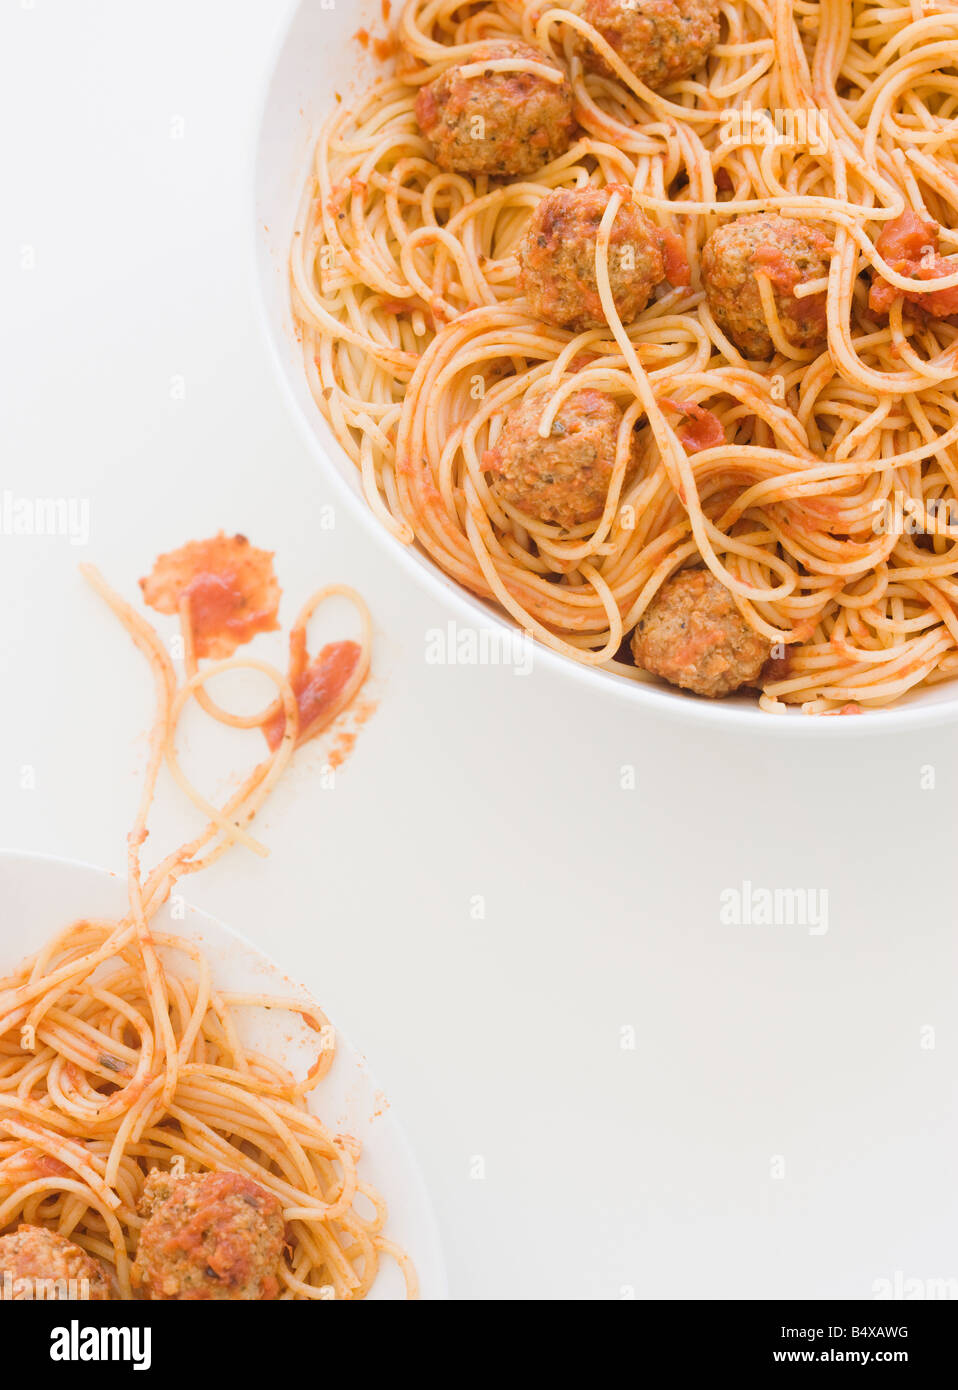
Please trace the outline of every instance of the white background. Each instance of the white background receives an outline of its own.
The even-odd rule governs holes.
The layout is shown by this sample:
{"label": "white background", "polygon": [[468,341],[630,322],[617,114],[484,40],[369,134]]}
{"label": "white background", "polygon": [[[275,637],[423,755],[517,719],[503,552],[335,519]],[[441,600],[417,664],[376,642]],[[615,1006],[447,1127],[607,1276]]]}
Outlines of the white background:
{"label": "white background", "polygon": [[[955,809],[958,731],[814,744],[760,735],[709,735],[630,710],[552,672],[427,666],[425,634],[448,618],[339,507],[333,531],[315,521],[330,497],[284,407],[256,324],[249,247],[249,178],[256,106],[285,7],[262,0],[33,0],[4,0],[0,14],[2,399],[2,488],[17,496],[89,499],[90,544],[0,534],[0,845],[66,855],[121,870],[144,761],[151,689],[141,659],[77,574],[77,562],[92,559],[130,600],[157,552],[226,527],[276,551],[287,622],[312,587],[340,578],[361,587],[375,615],[374,714],[332,791],[321,786],[322,746],[305,752],[259,826],[273,853],[265,864],[238,851],[188,888],[190,898],[255,939],[316,992],[377,1073],[417,1152],[437,1209],[455,1297],[870,1296],[875,1279],[958,1277]],[[743,883],[828,891],[828,931],[721,924],[720,894]],[[16,956],[17,922],[1,915],[3,956]],[[621,768],[635,766],[636,790],[621,789]],[[255,648],[282,661],[278,637]],[[190,730],[186,757],[208,745]]]}

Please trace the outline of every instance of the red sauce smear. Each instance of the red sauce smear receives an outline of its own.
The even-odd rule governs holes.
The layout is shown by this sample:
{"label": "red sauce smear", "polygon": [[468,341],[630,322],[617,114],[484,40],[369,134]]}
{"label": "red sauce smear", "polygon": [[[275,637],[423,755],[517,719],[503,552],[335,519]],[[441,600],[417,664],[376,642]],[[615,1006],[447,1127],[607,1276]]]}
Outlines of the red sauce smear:
{"label": "red sauce smear", "polygon": [[[297,747],[319,732],[319,725],[335,706],[356,668],[361,652],[359,645],[351,641],[341,641],[325,645],[316,658],[302,669],[295,669],[302,664],[297,659],[298,631],[291,635],[291,659],[290,682],[297,700],[299,723]],[[282,709],[262,726],[269,747],[275,751],[282,740],[286,725],[285,713]]]}
{"label": "red sauce smear", "polygon": [[326,206],[328,211],[335,217],[339,218],[342,214],[344,205],[351,191],[349,185],[344,182],[333,186]]}
{"label": "red sauce smear", "polygon": [[[795,262],[787,257],[781,248],[773,245],[761,245],[752,252],[752,266],[768,278],[772,284],[780,293],[794,296],[795,287],[806,279]],[[817,294],[801,300],[801,313],[805,318],[824,322],[827,310],[827,297],[823,294]],[[834,247],[827,237],[815,229],[807,229],[816,250],[825,258],[834,254]]]}
{"label": "red sauce smear", "polygon": [[377,708],[376,703],[369,701],[353,707],[350,711],[354,728],[345,730],[338,734],[329,755],[328,761],[331,768],[338,771],[355,747],[359,732]]}
{"label": "red sauce smear", "polygon": [[276,630],[281,591],[273,571],[273,553],[257,549],[242,535],[228,537],[222,532],[209,540],[191,542],[158,558],[149,577],[139,580],[145,601],[153,610],[166,614],[177,614],[183,597],[189,599],[189,610],[195,653],[198,658],[226,659],[258,633]]}
{"label": "red sauce smear", "polygon": [[418,296],[414,296],[404,299],[391,298],[382,301],[381,308],[385,313],[398,317],[411,315],[417,312],[422,313],[427,323],[436,326],[432,307],[428,305]]}
{"label": "red sauce smear", "polygon": [[[921,216],[908,208],[902,215],[885,226],[876,241],[876,250],[896,272],[911,279],[932,280],[958,272],[958,258],[942,258],[938,253],[940,232],[937,224]],[[923,309],[933,317],[944,318],[958,313],[958,287],[927,293],[900,290],[878,275],[873,281],[869,295],[869,306],[875,313],[886,313],[894,303],[903,300]]]}
{"label": "red sauce smear", "polygon": [[[399,47],[398,40],[393,36],[382,38],[373,38],[368,29],[360,28],[353,37],[366,49],[371,48],[378,61],[386,61],[397,53]],[[383,5],[383,18],[388,21],[387,5]]]}
{"label": "red sauce smear", "polygon": [[659,402],[660,406],[670,409],[687,418],[691,422],[683,427],[676,433],[687,453],[695,453],[724,445],[727,441],[724,429],[719,419],[710,411],[692,402],[681,402],[668,399],[664,399]]}
{"label": "red sauce smear", "polygon": [[864,713],[863,708],[858,704],[854,702],[849,702],[839,709],[827,711],[823,712],[821,717],[827,717],[853,715],[860,715]]}
{"label": "red sauce smear", "polygon": [[53,1156],[41,1152],[35,1160],[33,1165],[36,1172],[41,1176],[47,1176],[62,1177],[71,1176],[71,1171],[67,1165]]}
{"label": "red sauce smear", "polygon": [[781,248],[773,245],[762,245],[755,249],[752,256],[753,264],[765,273],[775,287],[785,293],[791,293],[801,278],[801,273],[797,266],[785,255]]}
{"label": "red sauce smear", "polygon": [[32,1146],[28,1146],[22,1150],[11,1155],[0,1164],[0,1177],[12,1178],[20,1185],[43,1177],[62,1177],[73,1176],[72,1170],[60,1160]]}
{"label": "red sauce smear", "polygon": [[685,286],[691,283],[691,272],[685,244],[682,238],[675,232],[669,229],[660,229],[660,246],[665,263],[667,280],[674,286]]}
{"label": "red sauce smear", "polygon": [[417,122],[421,129],[427,133],[436,125],[439,109],[437,100],[432,91],[430,86],[425,86],[420,89],[415,102],[415,114]]}
{"label": "red sauce smear", "polygon": [[902,260],[919,260],[928,251],[937,252],[939,237],[939,229],[935,223],[922,217],[911,209],[906,209],[901,216],[885,225],[876,241],[876,248],[881,256],[890,263]]}

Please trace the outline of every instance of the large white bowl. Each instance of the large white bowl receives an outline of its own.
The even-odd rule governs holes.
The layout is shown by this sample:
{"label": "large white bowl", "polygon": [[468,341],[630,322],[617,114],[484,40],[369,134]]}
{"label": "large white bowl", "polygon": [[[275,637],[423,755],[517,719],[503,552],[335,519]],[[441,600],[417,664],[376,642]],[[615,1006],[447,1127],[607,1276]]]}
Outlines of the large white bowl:
{"label": "large white bowl", "polygon": [[[373,33],[383,33],[379,0],[297,0],[290,5],[289,21],[271,61],[256,134],[253,171],[255,258],[263,325],[285,394],[318,466],[379,544],[390,549],[398,565],[425,587],[464,624],[508,623],[498,610],[469,595],[442,572],[422,551],[399,544],[377,521],[362,497],[358,474],[315,405],[308,388],[290,306],[288,260],[294,220],[318,131],[341,94],[346,102],[384,70],[356,41],[356,31],[365,23]],[[926,727],[958,719],[958,684],[947,684],[909,695],[893,709],[851,718],[814,719],[794,712],[776,717],[762,712],[749,696],[714,703],[662,686],[640,683],[577,664],[537,644],[535,659],[561,676],[585,682],[599,699],[619,698],[635,706],[703,726],[824,738]]]}

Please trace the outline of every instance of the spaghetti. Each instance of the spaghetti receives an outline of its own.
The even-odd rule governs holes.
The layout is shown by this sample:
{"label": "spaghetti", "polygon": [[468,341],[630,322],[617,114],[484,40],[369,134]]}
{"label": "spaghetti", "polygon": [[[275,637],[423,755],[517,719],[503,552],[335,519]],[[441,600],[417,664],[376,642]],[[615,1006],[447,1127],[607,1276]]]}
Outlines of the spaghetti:
{"label": "spaghetti", "polygon": [[[186,636],[187,678],[181,685],[158,633],[88,565],[83,572],[151,663],[157,704],[144,787],[128,845],[129,913],[121,920],[83,920],[67,928],[0,982],[0,1233],[18,1221],[55,1230],[109,1266],[118,1296],[132,1298],[130,1270],[144,1218],[137,1208],[150,1169],[183,1173],[227,1171],[250,1179],[280,1200],[286,1223],[286,1254],[280,1268],[281,1299],[358,1299],[370,1292],[383,1253],[399,1261],[410,1297],[417,1294],[416,1274],[407,1256],[385,1237],[386,1203],[360,1174],[358,1142],[330,1131],[307,1104],[335,1060],[334,1032],[318,1007],[289,999],[225,993],[217,988],[203,954],[191,940],[154,930],[149,924],[178,881],[215,861],[235,842],[264,853],[247,828],[290,760],[296,744],[324,729],[353,697],[368,672],[370,621],[363,599],[349,589],[326,589],[309,600],[292,630],[290,675],[259,659],[227,656],[198,668],[190,598],[218,583],[233,592],[220,617],[237,612],[255,590],[279,602],[269,554],[252,550],[243,538],[216,538],[165,557],[179,576],[181,602],[167,584]],[[176,757],[176,731],[183,710],[195,699],[219,721],[242,728],[283,724],[268,753],[222,807],[212,806],[187,779]],[[298,697],[304,672],[317,667],[306,658],[305,629],[314,611],[333,593],[345,595],[360,612],[362,637],[355,657],[321,710]],[[206,820],[204,829],[145,873],[139,862],[158,777],[164,762]],[[241,1043],[242,1015],[267,1008],[299,1015],[317,1042],[318,1057],[303,1080]],[[234,716],[204,695],[209,678],[240,669],[264,674],[276,689],[275,701],[254,718]],[[218,639],[234,647],[252,634],[225,622]],[[275,626],[268,613],[251,631]]]}
{"label": "spaghetti", "polygon": [[[958,251],[958,4],[936,0],[724,0],[719,41],[697,76],[649,90],[584,15],[584,0],[550,8],[543,0],[407,0],[397,24],[398,64],[351,109],[337,110],[322,133],[296,221],[291,258],[292,297],[311,393],[361,475],[364,496],[385,527],[558,653],[633,680],[652,679],[623,655],[623,644],[668,579],[685,565],[707,566],[773,653],[758,698],[766,711],[824,713],[881,707],[958,672],[958,317],[934,315],[958,281],[958,260],[938,259],[932,270],[883,256],[881,234],[910,213],[938,225],[944,251]],[[536,45],[569,76],[579,132],[568,151],[529,176],[507,180],[443,170],[416,120],[417,93],[481,44],[506,38]],[[613,191],[596,246],[595,269],[606,325],[576,334],[539,321],[519,291],[519,247],[534,210],[553,190],[591,187],[623,190],[664,233],[680,237],[692,269],[691,284],[663,285],[634,322],[621,322],[610,284],[609,242],[622,199]],[[602,518],[565,530],[504,503],[484,462],[511,409],[535,390],[546,392],[543,438],[560,399],[586,387],[612,395],[639,432],[643,463],[633,482],[618,467]],[[747,360],[716,323],[703,288],[700,251],[710,234],[733,217],[772,211],[826,235],[833,249],[826,275],[795,290],[795,299],[825,294],[826,350],[797,347],[779,321],[772,270],[756,276],[772,355],[766,363]],[[678,401],[713,418],[721,432],[691,446],[670,403]],[[889,290],[885,314],[877,313],[868,289],[882,282]]]}

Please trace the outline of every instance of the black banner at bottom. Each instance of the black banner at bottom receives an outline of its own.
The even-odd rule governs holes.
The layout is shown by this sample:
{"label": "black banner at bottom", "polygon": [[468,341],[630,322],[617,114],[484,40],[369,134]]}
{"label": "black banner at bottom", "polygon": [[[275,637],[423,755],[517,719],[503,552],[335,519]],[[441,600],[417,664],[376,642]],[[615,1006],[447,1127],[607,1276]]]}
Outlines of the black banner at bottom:
{"label": "black banner at bottom", "polygon": [[[602,1330],[617,1340],[607,1346],[617,1362],[624,1350],[637,1375],[653,1371],[656,1384],[663,1373],[709,1372],[722,1377],[746,1371],[772,1379],[779,1373],[847,1367],[894,1376],[909,1371],[947,1373],[954,1356],[956,1303],[944,1300],[920,1302],[625,1302],[614,1316],[597,1303],[580,1303],[573,1322],[563,1313],[562,1333],[552,1344],[556,1350],[589,1337]],[[322,1368],[324,1379],[335,1366],[337,1344],[355,1365],[356,1334],[372,1367],[376,1362],[376,1343],[363,1340],[363,1328],[350,1317],[348,1329],[331,1308],[296,1309],[281,1303],[259,1304],[255,1309],[233,1303],[205,1303],[201,1308],[159,1303],[2,1302],[0,1323],[30,1369],[45,1367],[65,1382],[85,1372],[151,1375],[241,1374],[258,1377],[264,1356],[286,1375],[290,1370]],[[550,1362],[549,1303],[522,1302],[498,1307],[494,1316],[529,1332],[525,1354],[517,1357],[514,1337],[505,1346],[486,1316],[477,1324],[474,1311],[460,1334],[474,1375],[487,1355],[491,1375],[526,1364],[543,1367]],[[430,1330],[453,1330],[462,1305],[452,1302],[432,1325],[432,1314],[407,1310],[404,1319],[388,1328],[408,1372],[416,1362],[455,1373],[446,1351],[438,1359],[428,1353],[418,1316],[427,1316]],[[402,1335],[415,1328],[417,1350],[411,1363]],[[367,1308],[361,1315],[368,1334],[383,1314]]]}

